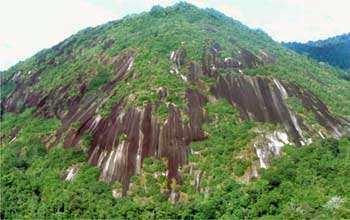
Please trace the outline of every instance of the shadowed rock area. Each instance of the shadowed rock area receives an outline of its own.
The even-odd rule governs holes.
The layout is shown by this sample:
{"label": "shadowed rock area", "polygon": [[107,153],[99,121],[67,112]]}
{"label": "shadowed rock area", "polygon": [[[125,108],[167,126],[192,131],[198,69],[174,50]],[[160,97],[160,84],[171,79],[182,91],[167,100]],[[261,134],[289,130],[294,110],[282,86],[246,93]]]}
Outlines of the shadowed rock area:
{"label": "shadowed rock area", "polygon": [[[162,87],[157,90],[158,98],[156,102],[137,107],[128,105],[128,97],[123,97],[114,104],[109,114],[102,117],[99,111],[102,105],[111,97],[117,95],[113,89],[123,80],[130,80],[137,79],[138,75],[133,68],[134,59],[137,55],[135,51],[130,50],[110,58],[101,56],[100,61],[105,65],[111,65],[113,70],[113,77],[92,94],[88,89],[89,83],[81,78],[78,88],[78,94],[72,97],[68,95],[69,84],[47,92],[35,92],[30,88],[40,81],[41,70],[22,76],[20,72],[11,79],[16,82],[16,89],[2,102],[2,106],[6,111],[19,113],[26,107],[35,107],[37,115],[60,118],[62,124],[53,137],[47,140],[46,145],[50,148],[62,143],[65,148],[80,148],[83,137],[87,135],[91,136],[91,142],[87,151],[89,163],[100,168],[101,172],[100,179],[108,182],[119,181],[123,186],[122,195],[127,195],[131,177],[140,173],[143,165],[143,161],[145,157],[165,158],[167,162],[167,169],[168,189],[174,180],[178,183],[182,183],[182,176],[179,170],[182,166],[188,163],[191,142],[204,140],[208,138],[202,128],[207,119],[205,108],[206,103],[216,101],[209,95],[203,95],[210,93],[218,99],[222,98],[227,99],[232,106],[238,109],[242,120],[251,120],[282,125],[287,133],[280,132],[275,135],[265,136],[267,141],[254,145],[262,168],[267,168],[271,155],[279,155],[283,145],[289,143],[288,137],[297,145],[303,145],[311,142],[307,135],[310,131],[299,116],[287,106],[286,101],[287,97],[297,97],[306,109],[313,112],[320,124],[336,137],[344,135],[343,125],[350,125],[345,119],[333,117],[325,104],[310,92],[301,88],[295,84],[284,82],[272,77],[248,76],[243,75],[243,70],[260,66],[274,64],[277,58],[261,49],[258,56],[241,47],[236,57],[221,58],[220,53],[222,49],[218,43],[214,43],[211,47],[204,50],[201,63],[188,59],[184,47],[172,52],[170,56],[171,65],[169,74],[175,74],[185,81],[189,82],[198,89],[188,88],[185,93],[186,107],[181,108],[171,103],[167,103],[167,117],[162,121],[155,113],[168,95],[167,89]],[[79,169],[71,168],[66,171],[63,179],[72,180]],[[203,75],[213,79],[216,83],[209,88],[202,80]],[[225,76],[220,75],[220,70],[226,70],[241,73]],[[196,189],[203,175],[202,171],[198,171],[196,179]],[[168,192],[173,201],[178,196],[174,191]],[[189,117],[187,122],[183,121],[183,116]],[[109,40],[106,45],[113,44]]]}
{"label": "shadowed rock area", "polygon": [[260,218],[297,219],[345,219],[349,216],[350,170],[349,150],[350,142],[350,84],[338,76],[340,70],[314,61],[284,48],[260,29],[253,29],[213,9],[201,9],[183,2],[166,8],[155,6],[148,12],[130,15],[118,20],[80,31],[53,47],[46,49],[0,73],[0,154],[0,180],[1,194],[0,219],[256,219]]}
{"label": "shadowed rock area", "polygon": [[330,115],[330,114],[326,106],[318,99],[309,92],[302,89],[295,85],[288,83],[283,83],[278,80],[265,77],[259,77],[239,76],[235,77],[229,76],[224,77],[219,77],[217,84],[210,89],[217,98],[225,98],[234,106],[240,110],[241,117],[245,119],[251,119],[262,122],[269,122],[282,124],[288,132],[295,143],[303,145],[308,142],[303,133],[307,133],[308,132],[307,128],[296,114],[286,106],[285,99],[291,96],[296,96],[301,100],[305,108],[314,112],[320,124],[321,124],[333,133],[334,136],[339,137],[342,135],[342,126],[349,123],[344,120],[338,119]]}

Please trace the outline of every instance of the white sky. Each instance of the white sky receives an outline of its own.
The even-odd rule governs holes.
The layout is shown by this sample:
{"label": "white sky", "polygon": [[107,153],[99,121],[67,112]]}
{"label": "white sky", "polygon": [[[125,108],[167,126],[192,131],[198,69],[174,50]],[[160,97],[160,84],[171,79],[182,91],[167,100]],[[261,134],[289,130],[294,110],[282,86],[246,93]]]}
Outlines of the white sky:
{"label": "white sky", "polygon": [[[154,5],[159,4],[165,6],[174,4],[177,0],[59,0],[0,0],[0,70],[4,70],[18,62],[33,55],[42,49],[51,47],[80,30],[87,27],[102,24],[108,21],[117,19],[131,13],[138,13],[149,9]],[[199,7],[210,7],[215,8],[253,28],[261,28],[278,41],[303,41],[322,39],[339,34],[350,32],[350,0],[204,0],[188,0]]]}

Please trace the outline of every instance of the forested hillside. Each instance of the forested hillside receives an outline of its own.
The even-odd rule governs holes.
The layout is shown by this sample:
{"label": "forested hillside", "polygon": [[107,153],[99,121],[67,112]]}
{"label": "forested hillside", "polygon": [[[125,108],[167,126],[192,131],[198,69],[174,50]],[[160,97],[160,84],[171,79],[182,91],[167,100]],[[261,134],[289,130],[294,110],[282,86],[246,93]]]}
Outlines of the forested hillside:
{"label": "forested hillside", "polygon": [[350,81],[350,34],[344,34],[335,37],[329,38],[325,40],[314,41],[310,41],[306,43],[291,42],[289,43],[283,43],[283,47],[284,46],[297,52],[308,56],[316,60],[324,62],[339,68],[347,72],[341,74],[342,77]]}
{"label": "forested hillside", "polygon": [[185,2],[166,8],[155,6],[152,10],[81,31],[51,48],[43,51],[1,73],[1,164],[0,182],[1,194],[0,219],[109,219],[113,218],[144,219],[247,219],[272,217],[286,219],[350,219],[350,82],[338,77],[339,70],[293,52],[274,41],[265,32],[251,29],[239,22],[213,9],[201,9]]}

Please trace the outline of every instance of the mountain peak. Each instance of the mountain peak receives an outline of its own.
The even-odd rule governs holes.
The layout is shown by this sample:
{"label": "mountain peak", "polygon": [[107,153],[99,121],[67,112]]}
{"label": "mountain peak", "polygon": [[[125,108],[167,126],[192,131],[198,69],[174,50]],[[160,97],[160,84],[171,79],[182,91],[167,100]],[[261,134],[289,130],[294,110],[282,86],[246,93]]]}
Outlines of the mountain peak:
{"label": "mountain peak", "polygon": [[[1,116],[4,123],[4,133],[0,136],[4,144],[6,171],[1,177],[4,181],[6,205],[4,217],[23,217],[35,212],[34,216],[98,218],[137,218],[142,210],[142,217],[163,218],[218,218],[222,217],[247,218],[283,212],[283,216],[290,216],[282,207],[290,207],[291,196],[280,204],[259,205],[265,197],[256,193],[305,189],[305,183],[295,175],[296,166],[314,166],[315,161],[298,163],[310,151],[314,151],[313,157],[325,160],[344,156],[338,145],[348,142],[341,139],[349,133],[350,97],[350,84],[336,76],[336,70],[290,52],[261,31],[255,31],[212,9],[200,9],[188,3],[182,2],[168,8],[154,7],[149,12],[83,30],[51,48],[40,52],[29,59],[14,66],[1,74]],[[309,170],[304,172],[307,184],[328,183],[323,175],[311,178]],[[285,176],[292,176],[285,189],[275,172],[292,167]],[[14,213],[18,200],[25,203]],[[19,199],[13,195],[16,191],[24,192]],[[276,168],[278,158],[283,158],[281,165]],[[181,214],[171,214],[171,208]],[[285,152],[290,153],[291,157],[284,157]],[[38,184],[37,180],[48,184]]]}

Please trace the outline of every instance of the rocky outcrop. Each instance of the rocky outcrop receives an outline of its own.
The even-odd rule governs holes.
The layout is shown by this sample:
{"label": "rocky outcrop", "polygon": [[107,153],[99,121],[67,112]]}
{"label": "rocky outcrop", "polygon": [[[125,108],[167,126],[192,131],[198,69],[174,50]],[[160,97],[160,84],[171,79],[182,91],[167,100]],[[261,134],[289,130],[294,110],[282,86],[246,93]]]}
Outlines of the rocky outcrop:
{"label": "rocky outcrop", "polygon": [[[113,58],[101,58],[103,63],[114,66],[115,75],[112,80],[101,86],[101,92],[86,95],[87,85],[83,81],[79,87],[79,94],[71,98],[68,94],[70,84],[47,93],[36,93],[30,88],[38,82],[41,72],[33,72],[29,79],[21,79],[21,72],[15,76],[17,84],[16,90],[6,99],[3,105],[6,111],[20,112],[23,107],[33,107],[37,109],[36,114],[48,117],[56,117],[62,120],[62,125],[53,137],[47,139],[47,147],[53,147],[60,143],[66,148],[80,148],[84,135],[90,135],[92,140],[91,145],[88,150],[88,162],[102,169],[100,179],[109,182],[117,180],[123,184],[122,194],[126,195],[130,182],[130,177],[139,173],[145,157],[167,158],[168,167],[167,176],[169,184],[173,181],[181,183],[180,166],[186,164],[189,151],[188,145],[193,141],[203,140],[206,136],[201,128],[205,118],[203,107],[207,100],[200,92],[188,89],[185,97],[188,103],[185,113],[190,120],[183,122],[183,113],[177,107],[170,105],[168,111],[168,116],[164,122],[159,120],[155,113],[158,104],[150,104],[140,108],[126,106],[126,100],[124,99],[114,105],[111,112],[107,117],[103,117],[98,113],[101,105],[113,94],[112,90],[118,82],[132,75],[132,68],[135,54],[132,50]],[[182,48],[172,54],[172,60],[177,71],[184,64],[186,53]],[[70,167],[65,171],[63,179],[71,181],[78,171],[78,167]],[[167,94],[166,88],[159,88],[160,102]]]}
{"label": "rocky outcrop", "polygon": [[239,109],[242,118],[247,119],[252,119],[261,122],[277,123],[283,125],[294,143],[301,145],[308,143],[310,141],[305,136],[308,130],[301,120],[293,111],[289,109],[285,101],[290,96],[295,96],[301,99],[305,108],[312,110],[315,114],[321,124],[331,129],[336,136],[342,135],[341,134],[340,130],[342,130],[343,122],[335,117],[331,116],[325,105],[309,92],[301,89],[295,85],[285,83],[275,79],[264,77],[260,77],[238,76],[234,77],[231,76],[219,77],[217,84],[212,87],[211,91],[215,94],[217,98],[225,98],[234,106]]}
{"label": "rocky outcrop", "polygon": [[184,48],[180,48],[180,49],[171,52],[170,59],[172,61],[172,65],[170,69],[170,73],[180,75],[181,78],[185,81],[187,81],[188,80],[186,76],[181,73],[180,72],[181,65],[185,64],[186,60],[186,51]]}
{"label": "rocky outcrop", "polygon": [[6,111],[19,113],[26,107],[33,107],[37,109],[36,114],[47,117],[51,117],[55,116],[66,121],[70,116],[70,114],[75,114],[77,109],[82,105],[89,102],[94,99],[104,99],[103,95],[107,97],[117,82],[121,80],[129,74],[130,75],[135,52],[131,50],[112,58],[104,58],[101,62],[112,65],[114,70],[114,78],[100,89],[106,94],[97,93],[84,96],[87,91],[87,83],[80,76],[74,83],[78,84],[78,94],[74,96],[69,96],[69,89],[73,86],[73,82],[48,91],[40,90],[42,91],[36,91],[32,88],[40,81],[43,70],[33,71],[27,74],[22,73],[15,78],[17,78],[15,90],[2,102],[2,106]]}
{"label": "rocky outcrop", "polygon": [[293,144],[289,141],[288,135],[286,132],[282,131],[275,131],[268,134],[263,133],[259,135],[253,146],[256,152],[257,157],[259,158],[260,168],[267,168],[269,165],[272,158],[281,155],[282,149],[285,145],[289,144]]}
{"label": "rocky outcrop", "polygon": [[207,97],[200,93],[200,92],[189,89],[186,94],[186,98],[188,101],[187,114],[189,118],[189,123],[187,127],[186,128],[186,132],[188,135],[186,142],[188,144],[192,141],[200,141],[205,139],[206,135],[202,129],[202,125],[205,121],[206,118],[204,110],[204,106],[208,101]]}
{"label": "rocky outcrop", "polygon": [[[168,168],[167,177],[170,183],[174,178],[178,184],[181,180],[181,175],[178,171],[178,168],[187,162],[187,156],[189,152],[188,144],[192,141],[204,140],[205,135],[201,128],[205,119],[202,107],[207,100],[204,95],[196,91],[188,90],[186,97],[188,101],[188,114],[190,119],[187,124],[182,121],[180,110],[174,106],[170,106],[168,116],[164,123],[159,121],[157,117],[153,113],[156,107],[150,104],[143,108],[132,108],[127,109],[123,101],[114,106],[109,116],[105,118],[95,114],[99,102],[94,98],[84,99],[79,109],[74,112],[70,112],[63,120],[62,128],[57,131],[55,141],[51,143],[53,147],[60,139],[64,138],[64,147],[70,147],[79,146],[80,140],[85,133],[90,134],[92,138],[91,146],[88,152],[88,162],[101,168],[101,179],[110,182],[116,180],[120,181],[124,185],[123,195],[125,195],[129,185],[131,176],[139,173],[142,166],[142,162],[145,157],[152,156],[158,158],[167,158],[168,164]],[[70,125],[77,122],[81,126],[78,128],[72,129]]]}
{"label": "rocky outcrop", "polygon": [[[17,83],[16,89],[1,105],[6,111],[20,112],[23,107],[35,107],[38,114],[48,117],[58,117],[63,124],[46,143],[49,148],[61,143],[66,148],[81,148],[83,139],[87,134],[92,138],[87,150],[87,159],[89,163],[100,168],[101,172],[100,179],[107,182],[118,181],[122,184],[122,188],[114,192],[113,196],[118,197],[127,195],[131,177],[141,173],[143,161],[146,157],[152,157],[160,159],[166,159],[167,163],[168,194],[171,201],[175,202],[181,197],[179,192],[172,188],[171,184],[178,184],[182,182],[180,169],[187,163],[188,157],[191,151],[189,147],[191,142],[204,140],[208,137],[202,128],[207,118],[204,108],[206,104],[212,96],[208,95],[209,91],[217,98],[225,98],[240,111],[240,118],[283,125],[281,131],[261,135],[261,140],[254,143],[254,148],[259,160],[260,168],[266,168],[272,156],[279,156],[283,145],[291,143],[301,145],[311,142],[306,136],[308,129],[300,118],[286,105],[286,99],[291,96],[296,97],[302,102],[304,107],[315,114],[321,125],[338,137],[343,134],[342,126],[349,122],[332,116],[325,105],[311,93],[293,84],[266,77],[252,77],[242,75],[245,68],[253,68],[274,63],[276,59],[270,54],[262,50],[256,55],[246,49],[241,49],[238,56],[222,58],[220,54],[221,46],[214,42],[211,47],[204,50],[202,63],[187,60],[184,47],[172,52],[170,56],[170,74],[176,74],[193,86],[187,89],[185,95],[187,106],[181,109],[173,104],[168,104],[168,114],[163,122],[156,114],[158,108],[169,94],[166,87],[158,87],[158,101],[139,107],[128,105],[127,97],[121,97],[118,102],[114,104],[109,114],[103,117],[99,111],[101,107],[111,96],[116,95],[114,89],[120,81],[135,78],[133,67],[135,56],[135,51],[130,50],[112,58],[105,56],[100,57],[100,61],[105,65],[112,65],[114,73],[113,78],[102,86],[95,93],[88,93],[88,82],[81,78],[77,79],[79,84],[76,88],[78,92],[75,96],[69,96],[68,92],[72,85],[69,84],[47,92],[35,92],[32,88],[40,79],[41,71],[34,71],[24,77],[20,71],[11,79]],[[197,191],[206,191],[199,186],[204,174],[200,169],[192,170],[194,178],[193,184]],[[63,179],[71,182],[78,171],[79,167],[72,166],[64,174]],[[204,75],[211,77],[217,82],[210,89],[200,78]],[[219,71],[223,69],[241,73],[225,76],[220,76]],[[252,167],[248,178],[254,178],[258,176],[257,167]],[[115,41],[106,41],[106,48]]]}
{"label": "rocky outcrop", "polygon": [[[350,133],[350,123],[347,119],[340,117],[336,117],[332,116],[327,106],[316,96],[309,91],[301,88],[294,84],[290,83],[285,88],[287,95],[297,97],[302,103],[305,108],[309,111],[313,112],[317,120],[326,130],[330,131],[334,137],[338,138],[342,136],[347,133]],[[321,138],[322,136],[324,135],[320,134]],[[345,124],[345,129],[343,128]]]}
{"label": "rocky outcrop", "polygon": [[6,111],[19,113],[25,106],[32,107],[36,104],[39,105],[40,102],[42,97],[39,93],[31,92],[28,91],[30,87],[38,82],[41,73],[40,71],[32,72],[28,75],[30,76],[25,76],[26,74],[19,71],[19,72],[16,73],[12,79],[16,84],[16,88],[14,92],[7,97],[2,103],[2,106]]}
{"label": "rocky outcrop", "polygon": [[80,168],[80,166],[78,165],[74,165],[70,167],[62,174],[61,179],[67,181],[73,181],[73,180],[78,173]]}
{"label": "rocky outcrop", "polygon": [[88,154],[88,162],[101,168],[101,179],[110,182],[116,180],[120,181],[124,185],[123,194],[125,196],[130,182],[130,177],[140,172],[144,158],[151,156],[158,158],[166,158],[168,162],[168,169],[167,176],[169,184],[174,180],[179,184],[181,181],[181,175],[178,171],[179,167],[187,163],[187,157],[189,153],[189,149],[188,145],[193,141],[203,140],[205,135],[201,127],[205,119],[202,107],[206,103],[206,98],[198,92],[189,90],[186,95],[188,102],[188,114],[190,117],[188,124],[184,123],[182,119],[180,110],[174,106],[170,106],[168,116],[165,122],[161,122],[154,114],[155,106],[150,104],[143,108],[129,108],[127,111],[124,104],[120,103],[113,107],[110,116],[102,119],[100,115],[87,117],[91,114],[86,108],[85,119],[79,119],[82,126],[76,130],[71,130],[67,135],[65,141],[65,147],[77,146],[83,133],[88,133],[92,135],[92,142]]}
{"label": "rocky outcrop", "polygon": [[272,64],[276,62],[276,58],[271,54],[263,50],[259,51],[258,55],[255,55],[250,51],[243,48],[240,48],[237,56],[233,57],[229,57],[223,58],[220,56],[221,46],[217,43],[213,43],[211,47],[205,50],[203,55],[202,62],[202,69],[204,74],[208,76],[217,77],[219,69],[226,69],[237,72],[242,73],[242,70],[249,68],[255,68],[263,65]]}

